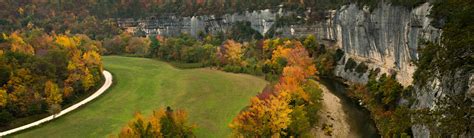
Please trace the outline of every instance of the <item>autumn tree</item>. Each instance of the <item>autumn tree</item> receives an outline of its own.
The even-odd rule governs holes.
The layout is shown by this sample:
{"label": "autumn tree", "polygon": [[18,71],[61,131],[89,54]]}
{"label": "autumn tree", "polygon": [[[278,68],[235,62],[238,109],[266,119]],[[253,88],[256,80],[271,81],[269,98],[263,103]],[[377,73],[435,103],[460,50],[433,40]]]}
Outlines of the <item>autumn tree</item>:
{"label": "autumn tree", "polygon": [[84,72],[85,73],[82,79],[82,84],[84,89],[87,91],[93,86],[95,85],[95,81],[93,76],[87,67]]}
{"label": "autumn tree", "polygon": [[131,137],[194,137],[193,130],[196,126],[188,124],[187,119],[187,114],[184,110],[180,110],[174,111],[169,107],[165,109],[163,108],[153,111],[153,114],[148,118],[144,118],[140,113],[136,113],[135,118],[126,126],[122,129],[118,136],[126,138]]}
{"label": "autumn tree", "polygon": [[101,58],[100,54],[95,51],[87,51],[86,53],[85,51],[82,57],[83,60],[85,65],[89,67],[90,68],[99,68],[99,71],[102,71],[103,69],[101,62]]}
{"label": "autumn tree", "polygon": [[[292,134],[288,134],[291,135],[292,135],[296,137],[307,136],[311,126],[309,120],[308,113],[304,110],[306,108],[303,106],[296,106],[294,110],[290,114],[292,122],[291,123],[288,127],[288,128]],[[310,114],[309,116],[314,116],[314,114],[312,115]]]}
{"label": "autumn tree", "polygon": [[239,43],[232,40],[227,40],[222,46],[218,48],[217,53],[218,51],[218,56],[223,64],[228,64],[235,65],[239,66],[243,64],[242,60],[243,52],[242,48],[242,44]]}
{"label": "autumn tree", "polygon": [[34,54],[34,50],[32,46],[24,41],[24,39],[20,36],[19,32],[15,32],[8,36],[8,40],[10,43],[10,50],[13,52],[17,52],[27,54]]}
{"label": "autumn tree", "polygon": [[6,91],[7,90],[0,89],[0,108],[1,108],[5,107],[8,101],[8,95]]}
{"label": "autumn tree", "polygon": [[291,122],[290,115],[289,115],[292,111],[288,105],[288,100],[287,95],[283,94],[279,96],[272,95],[267,99],[252,98],[250,107],[245,111],[241,112],[232,122],[229,127],[233,129],[233,134],[239,137],[255,137],[276,136],[285,135],[284,129],[286,129]]}
{"label": "autumn tree", "polygon": [[27,112],[28,108],[37,97],[35,97],[35,93],[36,95],[37,93],[30,91],[33,90],[29,88],[33,81],[33,77],[29,69],[20,69],[14,73],[10,78],[6,85],[6,88],[11,90],[8,96],[9,97],[8,101],[12,103],[13,105],[17,106],[19,111],[24,113]]}
{"label": "autumn tree", "polygon": [[156,122],[157,120],[150,121],[144,118],[141,114],[142,113],[136,113],[134,119],[131,121],[129,123],[126,127],[122,128],[122,129],[118,136],[120,138],[140,137],[144,138],[147,137],[162,137],[162,135],[160,131],[161,129],[160,122]]}
{"label": "autumn tree", "polygon": [[44,93],[45,91],[46,99],[46,103],[48,104],[50,113],[58,113],[61,109],[61,104],[63,99],[62,98],[62,93],[61,93],[59,88],[58,85],[51,81],[47,81],[45,84]]}
{"label": "autumn tree", "polygon": [[150,45],[150,40],[146,38],[132,37],[128,42],[127,46],[125,48],[125,52],[129,54],[133,54],[141,56],[145,56],[149,53]]}
{"label": "autumn tree", "polygon": [[304,39],[303,43],[304,47],[308,50],[310,56],[314,57],[317,55],[315,54],[319,54],[323,51],[319,51],[319,47],[320,48],[318,45],[320,44],[318,44],[314,35],[309,35]]}
{"label": "autumn tree", "polygon": [[[100,55],[101,43],[91,39],[85,35],[55,34],[50,35],[37,28],[30,27],[23,30],[14,32],[9,34],[3,34],[0,43],[0,124],[7,125],[13,120],[17,118],[40,114],[47,112],[56,113],[61,110],[61,105],[75,103],[75,98],[87,93],[97,82],[101,81],[101,77],[102,65]],[[25,14],[29,14],[28,9],[25,9]]]}

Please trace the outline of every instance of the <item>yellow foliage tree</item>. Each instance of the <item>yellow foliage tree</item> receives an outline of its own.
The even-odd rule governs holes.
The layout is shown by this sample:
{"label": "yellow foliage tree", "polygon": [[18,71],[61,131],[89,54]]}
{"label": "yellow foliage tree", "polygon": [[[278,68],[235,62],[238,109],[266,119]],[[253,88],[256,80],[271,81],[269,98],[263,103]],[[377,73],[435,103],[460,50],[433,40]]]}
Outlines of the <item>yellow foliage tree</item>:
{"label": "yellow foliage tree", "polygon": [[280,92],[280,94],[276,96],[271,96],[269,100],[267,101],[268,109],[267,107],[267,112],[269,115],[269,127],[273,136],[287,135],[282,131],[285,129],[290,125],[291,121],[290,112],[291,114],[292,110],[289,106],[289,99],[290,101],[288,94],[284,92]]}
{"label": "yellow foliage tree", "polygon": [[6,91],[7,90],[0,89],[0,108],[1,108],[5,107],[8,101],[8,95]]}
{"label": "yellow foliage tree", "polygon": [[25,42],[18,32],[13,32],[8,38],[8,39],[10,43],[11,44],[10,49],[12,52],[17,52],[26,54],[30,54],[33,55],[34,53],[34,48],[30,45]]}
{"label": "yellow foliage tree", "polygon": [[274,64],[278,64],[277,61],[280,58],[287,58],[289,53],[290,53],[291,49],[289,48],[287,48],[281,45],[279,45],[272,53],[272,63]]}
{"label": "yellow foliage tree", "polygon": [[60,111],[60,104],[61,104],[63,99],[62,98],[62,93],[61,93],[57,84],[51,81],[46,81],[44,91],[46,95],[46,101],[48,104],[51,113],[56,113]]}
{"label": "yellow foliage tree", "polygon": [[131,121],[129,123],[126,127],[122,128],[121,132],[119,134],[119,138],[129,138],[148,137],[163,137],[160,131],[161,130],[160,119],[153,119],[154,117],[151,118],[154,120],[152,121],[144,118],[140,113],[136,113],[134,119]]}
{"label": "yellow foliage tree", "polygon": [[84,72],[85,73],[83,79],[82,77],[82,82],[83,86],[86,91],[90,89],[93,85],[94,87],[95,82],[94,77],[91,73],[87,67]]}
{"label": "yellow foliage tree", "polygon": [[237,137],[263,137],[268,136],[277,137],[286,135],[283,130],[291,123],[291,118],[289,114],[293,111],[292,110],[289,105],[289,98],[287,93],[282,93],[276,96],[272,95],[269,99],[261,100],[256,97],[252,98],[250,107],[245,111],[241,112],[228,126],[233,129],[233,134]]}
{"label": "yellow foliage tree", "polygon": [[81,42],[79,37],[71,37],[64,35],[60,35],[55,37],[55,43],[61,48],[71,49],[75,49],[79,46],[80,42]]}
{"label": "yellow foliage tree", "polygon": [[[148,118],[144,118],[140,113],[136,113],[134,119],[129,122],[128,125],[123,128],[119,134],[119,138],[142,137],[151,137],[155,138],[168,137],[190,137],[194,136],[192,133],[193,126],[187,124],[187,113],[183,110],[172,111],[171,109],[167,110],[161,108],[152,112],[154,113]],[[172,121],[168,120],[171,119]]]}
{"label": "yellow foliage tree", "polygon": [[218,51],[224,59],[225,63],[233,65],[241,65],[242,63],[243,50],[242,49],[242,44],[239,43],[232,40],[227,40],[224,44],[222,48],[218,48]]}
{"label": "yellow foliage tree", "polygon": [[14,73],[13,74],[10,78],[6,85],[7,88],[12,88],[12,90],[9,94],[8,96],[9,98],[9,102],[14,103],[18,106],[21,111],[26,111],[30,102],[35,99],[32,97],[30,97],[32,93],[30,93],[29,94],[27,85],[31,84],[33,79],[33,77],[31,74],[30,70],[26,69],[20,69]]}
{"label": "yellow foliage tree", "polygon": [[252,137],[263,136],[265,132],[269,130],[268,126],[265,126],[264,121],[264,116],[266,116],[266,111],[265,113],[266,107],[263,101],[256,97],[251,98],[251,104],[247,110],[240,113],[239,113],[237,117],[233,119],[233,120],[229,126],[233,131],[233,134],[237,137]]}
{"label": "yellow foliage tree", "polygon": [[88,51],[83,54],[82,58],[85,64],[89,67],[98,67],[102,72],[103,68],[101,62],[101,56],[95,51]]}

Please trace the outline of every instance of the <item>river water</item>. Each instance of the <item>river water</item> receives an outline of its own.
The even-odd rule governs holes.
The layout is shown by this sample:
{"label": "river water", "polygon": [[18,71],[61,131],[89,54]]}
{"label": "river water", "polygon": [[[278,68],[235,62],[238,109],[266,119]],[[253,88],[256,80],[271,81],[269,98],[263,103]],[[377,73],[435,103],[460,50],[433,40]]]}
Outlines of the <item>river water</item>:
{"label": "river water", "polygon": [[351,128],[351,134],[356,134],[358,135],[353,137],[370,138],[376,138],[380,137],[375,126],[374,121],[370,118],[370,114],[368,110],[359,105],[359,103],[349,98],[346,94],[347,90],[347,86],[341,82],[330,78],[320,78],[320,82],[327,87],[329,91],[341,99],[341,102],[343,109],[347,116],[347,121]]}

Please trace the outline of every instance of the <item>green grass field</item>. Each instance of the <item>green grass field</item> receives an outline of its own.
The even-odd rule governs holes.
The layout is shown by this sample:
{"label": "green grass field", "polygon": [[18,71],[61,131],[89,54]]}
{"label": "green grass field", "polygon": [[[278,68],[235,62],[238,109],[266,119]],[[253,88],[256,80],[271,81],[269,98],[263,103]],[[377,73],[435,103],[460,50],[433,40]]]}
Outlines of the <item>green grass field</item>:
{"label": "green grass field", "polygon": [[134,113],[139,111],[148,116],[154,109],[165,106],[170,106],[173,108],[183,108],[188,112],[190,121],[198,125],[198,127],[195,132],[198,137],[225,137],[229,136],[231,131],[227,126],[238,113],[242,109],[249,104],[250,98],[262,90],[267,83],[265,80],[248,75],[227,73],[208,69],[193,69],[183,70],[175,68],[166,63],[150,59],[112,56],[103,57],[105,68],[113,74],[114,84],[109,90],[97,99],[75,111],[42,126],[21,132],[13,137],[65,137],[69,138],[74,137],[106,137],[111,134],[117,134],[124,125],[132,118]]}

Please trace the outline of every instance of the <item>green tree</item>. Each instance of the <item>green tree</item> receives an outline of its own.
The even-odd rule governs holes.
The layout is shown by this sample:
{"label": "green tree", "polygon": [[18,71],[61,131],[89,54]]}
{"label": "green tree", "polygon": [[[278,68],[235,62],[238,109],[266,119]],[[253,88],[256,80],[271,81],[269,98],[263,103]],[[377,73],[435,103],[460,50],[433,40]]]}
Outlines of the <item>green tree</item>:
{"label": "green tree", "polygon": [[289,131],[289,135],[297,137],[301,137],[308,136],[308,132],[310,131],[311,127],[309,121],[308,115],[306,111],[303,109],[306,107],[302,106],[298,106],[293,108],[295,109],[290,113],[291,119],[291,123],[288,127]]}

